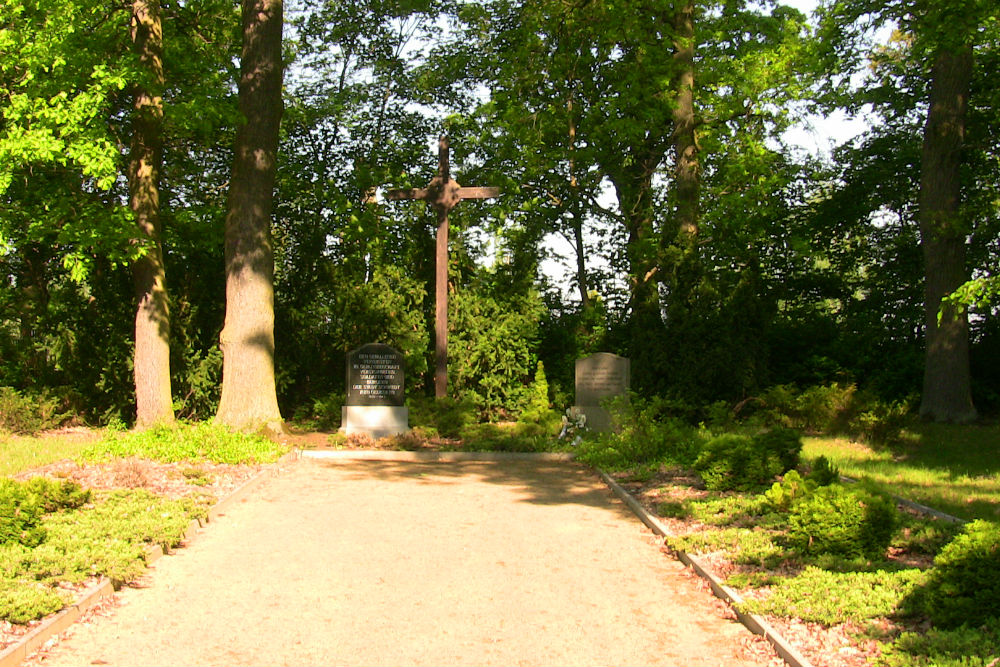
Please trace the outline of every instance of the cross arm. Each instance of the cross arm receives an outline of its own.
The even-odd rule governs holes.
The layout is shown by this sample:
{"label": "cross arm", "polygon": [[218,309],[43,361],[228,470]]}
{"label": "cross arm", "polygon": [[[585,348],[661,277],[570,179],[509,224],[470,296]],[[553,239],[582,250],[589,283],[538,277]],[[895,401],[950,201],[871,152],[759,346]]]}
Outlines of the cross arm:
{"label": "cross arm", "polygon": [[420,199],[428,199],[428,188],[412,188],[408,189],[395,189],[387,191],[385,195],[387,200]]}
{"label": "cross arm", "polygon": [[500,192],[499,188],[495,187],[459,187],[457,191],[458,197],[461,199],[482,199],[495,197],[499,196]]}

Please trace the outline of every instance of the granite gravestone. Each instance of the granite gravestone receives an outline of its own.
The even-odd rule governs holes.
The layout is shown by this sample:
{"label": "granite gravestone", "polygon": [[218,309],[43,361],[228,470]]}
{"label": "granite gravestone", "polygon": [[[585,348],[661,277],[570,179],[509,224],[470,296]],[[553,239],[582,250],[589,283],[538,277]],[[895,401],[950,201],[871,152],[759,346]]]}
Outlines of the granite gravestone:
{"label": "granite gravestone", "polygon": [[376,438],[399,434],[408,431],[408,410],[404,404],[404,381],[403,358],[400,352],[390,346],[381,344],[368,344],[351,351],[347,355],[346,382],[346,402],[342,409],[342,430],[346,433],[366,433]]}
{"label": "granite gravestone", "polygon": [[575,368],[576,410],[586,416],[586,427],[592,430],[601,431],[611,430],[612,426],[610,414],[601,405],[602,401],[610,397],[626,395],[629,389],[630,377],[630,359],[609,353],[597,353],[588,357],[577,359]]}

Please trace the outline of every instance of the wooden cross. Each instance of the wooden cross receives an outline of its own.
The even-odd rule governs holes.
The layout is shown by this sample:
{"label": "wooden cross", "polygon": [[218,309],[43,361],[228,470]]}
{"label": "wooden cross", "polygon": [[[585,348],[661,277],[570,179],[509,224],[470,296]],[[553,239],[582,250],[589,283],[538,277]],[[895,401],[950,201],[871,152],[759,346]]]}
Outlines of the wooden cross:
{"label": "wooden cross", "polygon": [[435,378],[435,398],[444,398],[447,394],[447,308],[448,293],[447,289],[448,271],[448,212],[464,199],[484,199],[498,196],[500,189],[492,187],[461,187],[455,180],[450,178],[449,155],[449,145],[447,137],[442,135],[439,139],[439,162],[438,173],[425,188],[389,190],[386,195],[389,200],[421,199],[426,201],[437,210],[438,224],[436,239],[436,297],[435,342],[436,361]]}

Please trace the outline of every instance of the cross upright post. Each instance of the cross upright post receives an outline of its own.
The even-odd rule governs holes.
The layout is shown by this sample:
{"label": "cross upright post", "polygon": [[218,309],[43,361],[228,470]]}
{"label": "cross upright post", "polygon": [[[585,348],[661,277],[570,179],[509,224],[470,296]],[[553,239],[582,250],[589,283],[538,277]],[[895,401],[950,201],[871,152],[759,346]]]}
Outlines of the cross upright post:
{"label": "cross upright post", "polygon": [[499,189],[492,187],[463,187],[450,177],[449,152],[449,141],[443,134],[439,138],[438,173],[425,188],[399,189],[387,191],[386,197],[390,200],[419,199],[427,201],[437,212],[438,224],[436,236],[435,271],[435,355],[436,359],[435,378],[435,398],[447,397],[447,365],[448,361],[447,340],[448,316],[448,214],[462,199],[484,199],[499,196]]}

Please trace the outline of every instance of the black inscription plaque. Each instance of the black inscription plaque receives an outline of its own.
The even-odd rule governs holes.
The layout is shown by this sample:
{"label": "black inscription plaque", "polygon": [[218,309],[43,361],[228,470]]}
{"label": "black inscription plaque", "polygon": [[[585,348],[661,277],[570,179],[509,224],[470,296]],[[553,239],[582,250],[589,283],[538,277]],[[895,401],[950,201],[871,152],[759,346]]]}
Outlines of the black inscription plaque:
{"label": "black inscription plaque", "polygon": [[361,406],[404,406],[404,381],[403,358],[400,352],[390,346],[382,344],[367,344],[348,353],[346,375],[346,405]]}

